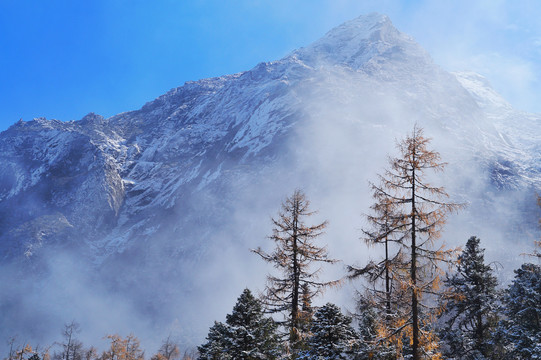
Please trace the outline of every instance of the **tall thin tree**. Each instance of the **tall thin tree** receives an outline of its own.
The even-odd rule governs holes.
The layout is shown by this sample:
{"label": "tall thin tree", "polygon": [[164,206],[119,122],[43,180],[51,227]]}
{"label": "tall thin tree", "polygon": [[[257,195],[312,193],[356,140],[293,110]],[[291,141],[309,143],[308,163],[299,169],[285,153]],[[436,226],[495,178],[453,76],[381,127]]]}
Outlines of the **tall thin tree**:
{"label": "tall thin tree", "polygon": [[83,348],[83,344],[76,338],[77,334],[81,331],[79,324],[73,320],[69,323],[66,323],[62,332],[63,342],[58,344],[62,347],[61,353],[55,353],[54,358],[57,360],[82,360],[84,351]]}
{"label": "tall thin tree", "polygon": [[370,185],[373,191],[373,197],[376,201],[371,207],[372,213],[365,216],[370,226],[370,229],[362,228],[365,243],[370,246],[382,245],[384,249],[384,259],[378,262],[370,261],[365,267],[348,266],[348,276],[351,280],[364,275],[373,286],[369,291],[369,295],[378,307],[383,310],[385,319],[389,321],[396,309],[396,299],[393,301],[393,287],[396,292],[397,284],[402,276],[403,270],[407,265],[404,260],[404,257],[399,246],[392,247],[392,245],[398,245],[403,241],[404,235],[401,231],[403,223],[401,214],[395,212],[396,205],[385,193],[380,190],[381,188],[371,183]]}
{"label": "tall thin tree", "polygon": [[[374,333],[369,346],[379,353],[388,353],[391,344],[401,349],[401,342],[400,331],[393,330],[402,326],[401,320],[403,316],[405,290],[399,285],[405,281],[404,276],[407,272],[407,265],[400,244],[405,236],[401,230],[403,222],[401,214],[396,212],[397,206],[385,193],[379,190],[383,187],[370,184],[375,202],[371,207],[371,213],[365,216],[369,226],[362,229],[364,242],[370,246],[382,246],[384,251],[384,258],[380,261],[371,261],[364,267],[348,266],[348,278],[353,279],[363,277],[368,280],[369,285],[364,292],[359,292],[360,311],[367,311],[366,305],[370,304],[370,312],[373,319]],[[360,320],[366,318],[366,314],[359,313]]]}
{"label": "tall thin tree", "polygon": [[[287,198],[283,204],[277,219],[271,219],[274,225],[273,234],[269,237],[275,243],[276,247],[272,253],[267,253],[260,248],[252,250],[266,261],[273,264],[282,274],[278,276],[269,275],[263,301],[269,311],[274,313],[282,312],[285,316],[284,324],[289,334],[289,342],[294,354],[303,337],[302,330],[303,326],[302,311],[303,302],[308,302],[325,288],[329,286],[338,284],[338,281],[320,282],[318,278],[321,268],[314,269],[315,263],[332,263],[336,261],[329,258],[326,247],[315,245],[314,240],[320,236],[327,225],[327,221],[314,225],[307,225],[304,220],[316,213],[309,209],[310,203],[301,190],[295,190],[292,196]],[[310,293],[302,293],[303,289],[311,289]]]}
{"label": "tall thin tree", "polygon": [[429,149],[430,139],[424,137],[422,128],[415,126],[411,134],[397,144],[400,156],[390,159],[390,166],[380,178],[381,185],[373,186],[383,205],[392,207],[394,220],[392,224],[393,228],[402,234],[398,239],[401,247],[409,257],[407,261],[409,272],[406,279],[401,282],[401,286],[408,291],[410,300],[408,314],[400,330],[406,330],[407,336],[411,338],[413,360],[421,359],[421,352],[428,353],[434,350],[434,336],[426,327],[428,317],[421,313],[421,308],[428,308],[427,303],[422,303],[424,295],[435,293],[440,281],[440,261],[447,261],[452,257],[454,250],[445,249],[443,245],[435,248],[435,242],[440,236],[448,214],[459,209],[462,205],[447,201],[448,196],[443,187],[437,187],[429,184],[426,179],[428,171],[441,172],[446,164],[441,161],[439,153]]}

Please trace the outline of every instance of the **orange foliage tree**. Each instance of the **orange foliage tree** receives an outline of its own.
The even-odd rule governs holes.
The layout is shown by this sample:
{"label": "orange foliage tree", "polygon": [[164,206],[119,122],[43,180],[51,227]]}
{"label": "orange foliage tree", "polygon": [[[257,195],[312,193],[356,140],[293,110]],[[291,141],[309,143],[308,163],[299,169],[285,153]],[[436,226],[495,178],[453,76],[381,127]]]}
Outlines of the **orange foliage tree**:
{"label": "orange foliage tree", "polygon": [[102,357],[101,355],[100,360],[144,360],[144,351],[140,347],[140,343],[137,337],[132,334],[128,335],[125,339],[117,334],[105,336],[111,341],[109,349],[103,352]]}
{"label": "orange foliage tree", "polygon": [[[375,231],[365,231],[369,242],[385,244],[387,252],[390,239],[400,248],[392,259],[386,251],[386,260],[379,267],[380,275],[374,279],[385,279],[385,288],[382,292],[387,322],[381,332],[386,336],[398,339],[409,339],[413,358],[417,360],[426,357],[436,359],[440,356],[437,351],[437,339],[429,327],[436,309],[430,307],[429,297],[438,294],[441,272],[440,267],[442,262],[450,261],[454,256],[455,250],[446,249],[443,245],[436,246],[448,214],[459,209],[462,205],[447,201],[448,196],[443,187],[436,187],[427,182],[427,172],[441,172],[446,164],[442,162],[439,153],[429,149],[430,139],[424,137],[422,128],[415,126],[411,134],[397,144],[400,156],[390,159],[390,168],[381,175],[379,185],[372,185],[376,202],[372,209],[375,215],[368,218],[375,227]],[[406,293],[406,301],[397,302],[395,310],[391,308],[391,281],[395,281],[394,291],[403,300]],[[402,345],[400,340],[397,345]]]}

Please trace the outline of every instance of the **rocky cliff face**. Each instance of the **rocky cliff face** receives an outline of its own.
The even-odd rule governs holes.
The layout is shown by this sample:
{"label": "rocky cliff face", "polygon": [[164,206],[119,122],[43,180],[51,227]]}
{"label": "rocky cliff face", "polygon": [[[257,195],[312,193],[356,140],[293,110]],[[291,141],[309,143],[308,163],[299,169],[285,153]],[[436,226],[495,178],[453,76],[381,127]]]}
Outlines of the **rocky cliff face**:
{"label": "rocky cliff face", "polygon": [[[280,61],[263,63],[243,73],[186,83],[136,110],[106,118],[91,113],[78,121],[65,122],[42,119],[17,123],[0,135],[0,255],[5,263],[25,264],[49,260],[56,251],[80,254],[83,263],[94,269],[91,279],[137,299],[138,308],[155,317],[161,306],[180,296],[160,280],[170,277],[185,290],[182,304],[194,305],[210,286],[200,274],[210,261],[226,265],[239,255],[233,250],[259,246],[271,229],[267,218],[278,210],[280,201],[296,187],[305,188],[339,227],[351,219],[351,231],[333,230],[341,249],[357,239],[358,218],[371,204],[367,183],[386,166],[386,155],[394,152],[394,143],[417,123],[423,127],[450,167],[441,179],[458,199],[472,204],[461,222],[465,231],[482,229],[484,224],[498,224],[503,234],[523,226],[531,230],[532,218],[519,217],[535,205],[534,191],[540,187],[539,143],[541,116],[514,111],[478,74],[451,74],[439,68],[414,40],[395,29],[386,15],[370,14],[345,23],[307,47],[295,51]],[[242,276],[230,270],[211,276],[223,279]],[[506,194],[512,197],[511,205],[500,201]]]}

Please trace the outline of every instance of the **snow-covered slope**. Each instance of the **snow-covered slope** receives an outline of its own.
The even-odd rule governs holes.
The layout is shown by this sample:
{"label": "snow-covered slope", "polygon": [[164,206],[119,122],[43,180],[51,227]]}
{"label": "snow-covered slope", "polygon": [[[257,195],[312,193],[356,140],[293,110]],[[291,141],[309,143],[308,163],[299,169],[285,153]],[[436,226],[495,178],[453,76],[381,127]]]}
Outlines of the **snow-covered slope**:
{"label": "snow-covered slope", "polygon": [[506,157],[516,167],[520,177],[537,188],[541,187],[541,160],[539,156],[541,149],[540,137],[541,131],[541,115],[527,113],[513,109],[511,105],[497,93],[492,88],[488,80],[477,74],[464,72],[455,74],[460,83],[467,89],[483,111],[485,115],[497,130],[505,146],[493,150],[497,152],[507,151]]}
{"label": "snow-covered slope", "polygon": [[[78,121],[65,122],[41,119],[17,123],[0,135],[0,255],[5,263],[15,263],[18,269],[40,268],[40,276],[56,269],[55,253],[75,255],[93,272],[89,279],[105,284],[104,288],[127,294],[141,313],[151,314],[160,325],[170,320],[165,312],[209,305],[201,299],[212,285],[227,293],[238,289],[223,285],[228,282],[250,284],[260,281],[264,274],[246,269],[255,266],[246,249],[260,245],[272,229],[267,218],[278,210],[280,201],[296,187],[303,187],[331,221],[329,236],[336,239],[335,249],[347,262],[354,252],[342,250],[356,244],[359,215],[367,210],[371,202],[367,185],[386,165],[386,155],[394,153],[395,139],[400,139],[418,122],[450,166],[440,179],[458,199],[471,204],[456,233],[461,235],[487,227],[502,234],[518,229],[531,229],[532,219],[520,217],[535,204],[534,194],[541,181],[539,154],[541,117],[516,111],[480,76],[470,73],[450,74],[434,64],[429,55],[410,37],[399,32],[385,15],[369,14],[343,24],[309,46],[297,50],[280,60],[261,64],[243,73],[185,83],[136,110],[106,118],[91,113]],[[503,199],[514,199],[502,211]],[[26,307],[14,301],[1,306],[16,306]],[[170,280],[184,290],[171,289]]]}

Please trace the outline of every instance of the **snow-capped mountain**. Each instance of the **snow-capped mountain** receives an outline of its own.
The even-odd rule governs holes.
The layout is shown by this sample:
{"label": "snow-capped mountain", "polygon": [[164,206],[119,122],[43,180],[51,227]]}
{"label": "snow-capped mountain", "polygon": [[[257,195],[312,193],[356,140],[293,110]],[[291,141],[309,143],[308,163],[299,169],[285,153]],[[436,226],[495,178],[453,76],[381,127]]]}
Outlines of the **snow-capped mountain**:
{"label": "snow-capped mountain", "polygon": [[[386,16],[370,13],[343,24],[309,46],[296,50],[281,60],[260,64],[247,72],[215,78],[189,82],[144,105],[141,109],[105,118],[92,113],[77,122],[41,119],[16,123],[0,135],[0,253],[2,260],[27,276],[29,269],[38,269],[36,279],[55,272],[55,253],[76,255],[93,270],[90,279],[104,283],[105,288],[129,295],[140,313],[154,314],[177,305],[180,312],[192,307],[198,311],[208,303],[199,299],[212,284],[225,291],[224,279],[249,285],[265,277],[245,269],[255,266],[247,249],[264,243],[272,228],[268,218],[279,210],[280,201],[297,187],[304,188],[321,215],[330,220],[329,235],[337,252],[349,246],[363,250],[357,240],[361,214],[367,211],[371,202],[367,183],[385,168],[387,154],[394,154],[394,143],[419,123],[449,166],[441,180],[458,201],[470,202],[469,210],[451,224],[461,228],[452,233],[462,235],[471,231],[506,234],[519,228],[526,234],[536,220],[526,213],[535,207],[535,192],[541,184],[539,152],[541,116],[516,111],[490,87],[488,81],[475,73],[448,73],[435,64],[427,53],[410,37],[398,31]],[[2,308],[28,310],[29,304],[3,300]],[[343,252],[344,261],[354,260],[355,254]],[[170,319],[162,312],[157,323],[167,323]],[[175,291],[163,278],[175,281]],[[494,241],[494,253],[502,242]],[[241,290],[234,288],[232,301]],[[12,326],[8,318],[2,328]],[[525,250],[516,248],[516,256]]]}

